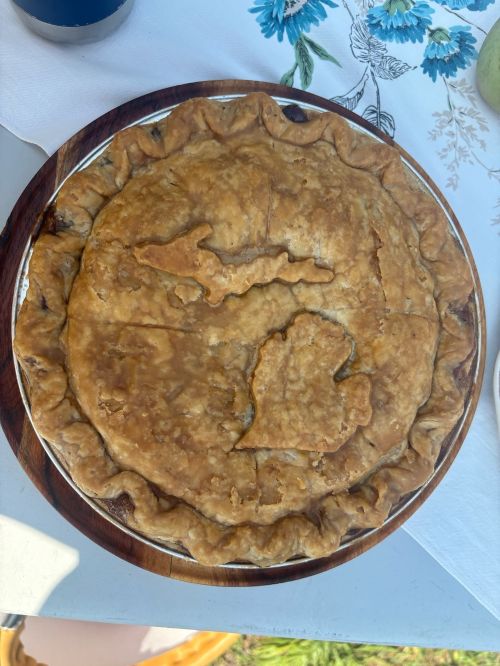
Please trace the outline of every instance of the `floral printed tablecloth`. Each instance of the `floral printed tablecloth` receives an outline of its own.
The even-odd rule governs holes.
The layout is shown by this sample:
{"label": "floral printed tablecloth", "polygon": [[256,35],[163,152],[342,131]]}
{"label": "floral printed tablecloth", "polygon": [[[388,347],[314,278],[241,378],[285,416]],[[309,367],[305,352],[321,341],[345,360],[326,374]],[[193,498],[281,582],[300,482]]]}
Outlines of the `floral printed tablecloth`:
{"label": "floral printed tablecloth", "polygon": [[474,423],[455,464],[433,495],[404,528],[500,620],[500,458],[491,391],[493,361],[500,339],[500,116],[491,111],[478,95],[475,85],[475,60],[483,39],[500,14],[494,0],[255,0],[168,0],[138,0],[128,21],[117,32],[101,42],[85,46],[51,44],[28,32],[19,22],[8,0],[0,0],[0,123],[25,140],[36,143],[49,153],[91,120],[128,99],[170,85],[206,79],[237,78],[281,82],[333,99],[381,128],[417,159],[447,196],[468,236],[480,273],[486,304],[489,343],[485,384]]}

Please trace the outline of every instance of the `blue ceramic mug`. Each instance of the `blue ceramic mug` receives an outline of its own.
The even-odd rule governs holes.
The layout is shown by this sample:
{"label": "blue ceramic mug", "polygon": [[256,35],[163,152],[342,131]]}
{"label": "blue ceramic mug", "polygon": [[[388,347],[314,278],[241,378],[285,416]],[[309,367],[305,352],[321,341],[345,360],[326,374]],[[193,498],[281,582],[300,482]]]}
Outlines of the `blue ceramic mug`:
{"label": "blue ceramic mug", "polygon": [[134,0],[12,0],[14,8],[21,19],[29,28],[41,36],[54,41],[76,43],[82,43],[96,41],[103,38],[120,25],[130,13]]}

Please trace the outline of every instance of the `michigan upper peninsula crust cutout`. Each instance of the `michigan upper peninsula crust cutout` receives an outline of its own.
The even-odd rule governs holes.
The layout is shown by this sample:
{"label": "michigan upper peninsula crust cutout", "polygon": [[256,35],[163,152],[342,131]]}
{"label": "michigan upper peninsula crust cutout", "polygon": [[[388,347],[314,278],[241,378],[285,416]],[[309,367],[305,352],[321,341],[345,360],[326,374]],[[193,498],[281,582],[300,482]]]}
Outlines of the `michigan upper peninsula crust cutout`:
{"label": "michigan upper peninsula crust cutout", "polygon": [[[342,326],[310,313],[298,315],[285,331],[272,334],[260,347],[258,360],[251,382],[251,389],[254,400],[255,417],[251,427],[237,444],[237,448],[267,448],[333,452],[352,436],[358,425],[367,425],[371,417],[370,394],[370,380],[366,374],[355,375],[337,383],[333,377],[353,353],[353,341],[346,335]],[[228,294],[245,294],[252,286],[266,284],[278,279],[290,283],[304,282],[315,283],[331,282],[334,276],[333,271],[316,266],[313,258],[291,262],[286,251],[275,255],[261,254],[243,263],[223,263],[216,253],[198,245],[212,234],[212,227],[205,222],[165,244],[151,244],[133,249],[138,262],[179,276],[193,278],[205,288],[206,302],[217,306]]]}
{"label": "michigan upper peninsula crust cutout", "polygon": [[303,281],[312,283],[330,282],[334,276],[333,272],[316,266],[313,258],[290,262],[288,252],[281,252],[275,256],[267,254],[258,255],[246,263],[232,263],[224,264],[213,250],[199,248],[199,243],[212,234],[212,227],[206,223],[198,226],[168,243],[163,245],[152,244],[135,249],[134,255],[140,263],[180,276],[193,278],[206,288],[206,301],[213,305],[217,305],[229,294],[242,294],[249,290],[253,285],[266,284],[278,279],[288,283]]}

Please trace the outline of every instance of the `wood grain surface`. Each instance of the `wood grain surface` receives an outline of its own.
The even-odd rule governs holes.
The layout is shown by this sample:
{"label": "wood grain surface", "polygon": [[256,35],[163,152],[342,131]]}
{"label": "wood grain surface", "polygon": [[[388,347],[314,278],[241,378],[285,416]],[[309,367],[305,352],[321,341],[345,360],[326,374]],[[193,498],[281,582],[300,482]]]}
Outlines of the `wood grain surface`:
{"label": "wood grain surface", "polygon": [[[458,222],[442,194],[420,166],[392,140],[359,116],[334,103],[303,91],[268,83],[226,80],[186,84],[154,92],[130,101],[105,114],[84,128],[63,145],[43,166],[27,186],[12,211],[0,241],[0,421],[9,442],[21,465],[44,497],[72,524],[96,543],[129,562],[161,575],[196,583],[241,586],[268,584],[296,579],[324,571],[348,561],[379,542],[398,527],[419,507],[441,480],[458,452],[471,422],[479,396],[484,367],[485,337],[484,307],[478,275],[469,247]],[[172,556],[138,539],[111,523],[84,500],[53,464],[33,429],[24,407],[16,376],[12,348],[12,308],[20,262],[27,245],[37,233],[45,207],[55,190],[71,170],[97,146],[124,127],[148,115],[192,97],[243,94],[259,90],[298,103],[303,102],[336,112],[371,132],[398,149],[402,156],[429,186],[448,212],[464,245],[475,279],[475,312],[478,343],[469,378],[469,390],[464,417],[444,443],[435,473],[424,487],[402,499],[382,528],[366,531],[330,557],[263,569],[256,568],[204,567],[192,561]]]}

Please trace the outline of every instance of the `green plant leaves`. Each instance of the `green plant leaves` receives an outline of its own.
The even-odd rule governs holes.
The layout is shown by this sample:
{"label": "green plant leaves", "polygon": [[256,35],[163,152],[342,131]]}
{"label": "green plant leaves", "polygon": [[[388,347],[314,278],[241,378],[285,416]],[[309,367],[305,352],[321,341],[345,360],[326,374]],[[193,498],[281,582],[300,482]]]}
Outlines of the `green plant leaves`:
{"label": "green plant leaves", "polygon": [[412,647],[395,647],[365,644],[352,644],[299,639],[266,637],[268,638],[244,637],[230,651],[216,662],[215,666],[442,666],[446,665],[461,666],[500,666],[500,655],[490,652],[480,652],[416,648]]}
{"label": "green plant leaves", "polygon": [[323,47],[302,33],[294,45],[295,57],[295,65],[281,77],[280,83],[284,85],[293,86],[295,73],[297,68],[299,69],[301,87],[306,90],[311,84],[314,68],[314,62],[311,54],[313,54],[322,60],[330,62],[340,67],[341,63]]}
{"label": "green plant leaves", "polygon": [[340,67],[342,66],[338,60],[326,51],[322,46],[318,44],[308,37],[302,34],[302,38],[309,47],[311,51],[321,59],[327,61],[331,62],[335,64]]}
{"label": "green plant leaves", "polygon": [[291,639],[272,638],[264,641],[256,648],[254,653],[256,660],[254,662],[260,666],[323,666],[330,663],[331,653],[331,644],[325,641],[310,641],[298,639]]}
{"label": "green plant leaves", "polygon": [[311,83],[314,67],[314,63],[307,47],[307,45],[303,35],[302,34],[295,44],[295,57],[299,70],[302,89],[307,89]]}
{"label": "green plant leaves", "polygon": [[296,62],[292,68],[285,73],[281,78],[280,80],[280,84],[292,87],[294,83],[294,77],[298,66]]}

